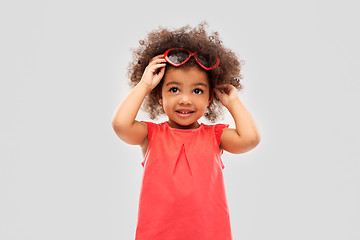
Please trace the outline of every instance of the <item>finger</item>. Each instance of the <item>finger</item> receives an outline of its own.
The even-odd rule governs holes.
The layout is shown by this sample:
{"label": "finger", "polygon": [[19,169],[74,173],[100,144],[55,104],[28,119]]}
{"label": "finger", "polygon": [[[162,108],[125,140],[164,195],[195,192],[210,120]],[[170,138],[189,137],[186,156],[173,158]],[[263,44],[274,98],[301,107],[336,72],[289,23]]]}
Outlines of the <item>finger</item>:
{"label": "finger", "polygon": [[223,91],[227,89],[223,87],[217,87],[213,89],[216,90],[217,90],[221,92],[225,92]]}
{"label": "finger", "polygon": [[227,86],[232,84],[225,83],[221,83],[223,84],[216,84],[216,87],[222,87]]}
{"label": "finger", "polygon": [[230,84],[219,84],[215,86],[215,88],[220,89],[227,89],[231,88],[232,85]]}
{"label": "finger", "polygon": [[227,87],[219,86],[217,87],[215,87],[214,90],[217,90],[223,92],[228,89]]}
{"label": "finger", "polygon": [[221,102],[223,101],[224,97],[224,93],[223,93],[219,90],[214,90],[215,94],[214,95],[215,99],[216,99]]}
{"label": "finger", "polygon": [[156,73],[160,68],[164,68],[165,70],[166,64],[167,63],[160,63],[150,66],[149,70],[153,73]]}
{"label": "finger", "polygon": [[159,58],[157,59],[156,59],[152,62],[155,63],[166,63],[166,62],[165,58]]}
{"label": "finger", "polygon": [[229,90],[235,88],[232,84],[219,84],[215,86],[215,88],[222,89],[228,89]]}
{"label": "finger", "polygon": [[[158,75],[161,79],[164,75],[165,71],[165,67],[162,67],[159,72]],[[166,67],[166,64],[165,65]]]}
{"label": "finger", "polygon": [[221,89],[214,88],[214,92],[219,96],[224,94],[224,91]]}
{"label": "finger", "polygon": [[157,59],[151,60],[151,63],[150,61],[149,66],[156,64],[162,63],[166,63],[166,60],[163,58],[159,58]]}
{"label": "finger", "polygon": [[215,91],[220,95],[229,95],[230,91],[228,88],[215,88],[214,91]]}
{"label": "finger", "polygon": [[158,59],[164,58],[164,54],[159,54],[161,55],[158,55],[152,58],[150,61],[151,62]]}
{"label": "finger", "polygon": [[231,92],[236,90],[236,89],[233,85],[229,84],[225,84],[227,85],[220,85],[215,87],[215,89],[219,89],[223,91],[224,92],[228,93],[227,94]]}

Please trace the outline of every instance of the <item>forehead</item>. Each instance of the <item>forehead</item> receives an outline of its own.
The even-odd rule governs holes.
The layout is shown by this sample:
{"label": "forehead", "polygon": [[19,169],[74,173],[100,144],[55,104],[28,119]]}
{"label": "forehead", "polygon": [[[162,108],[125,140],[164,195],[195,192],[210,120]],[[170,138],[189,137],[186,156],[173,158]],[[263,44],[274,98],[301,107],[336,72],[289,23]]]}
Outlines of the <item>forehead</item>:
{"label": "forehead", "polygon": [[193,85],[199,83],[204,84],[209,87],[209,81],[207,73],[203,70],[200,69],[196,67],[184,68],[172,68],[172,67],[167,69],[164,78],[163,86],[166,86],[167,83],[173,82],[177,82],[178,84],[189,85]]}

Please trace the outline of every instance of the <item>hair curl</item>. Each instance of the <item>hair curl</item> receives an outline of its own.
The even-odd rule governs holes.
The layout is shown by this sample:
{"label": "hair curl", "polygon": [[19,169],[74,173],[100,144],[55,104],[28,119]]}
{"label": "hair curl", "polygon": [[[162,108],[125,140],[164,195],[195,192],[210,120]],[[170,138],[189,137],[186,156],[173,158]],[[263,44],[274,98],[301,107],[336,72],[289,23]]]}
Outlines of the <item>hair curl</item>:
{"label": "hair curl", "polygon": [[[222,41],[220,40],[218,32],[206,33],[207,22],[201,22],[198,26],[193,28],[188,25],[178,29],[171,30],[161,27],[150,32],[145,39],[139,41],[140,45],[137,49],[133,49],[133,60],[129,63],[128,74],[130,81],[129,85],[134,88],[140,81],[144,71],[151,59],[155,56],[163,53],[170,48],[185,48],[193,52],[198,51],[202,51],[210,54],[214,56],[218,56],[220,60],[220,65],[214,69],[206,71],[209,77],[211,91],[214,85],[215,81],[219,84],[227,83],[233,85],[237,90],[241,90],[243,87],[240,81],[243,77],[240,73],[241,64],[233,51],[224,47]],[[158,89],[162,87],[162,81],[146,97],[143,103],[142,109],[149,113],[150,118],[154,119],[164,112],[158,101],[157,94]],[[213,97],[207,111],[204,116],[213,123],[222,113],[222,105],[217,97]],[[198,66],[192,57],[189,61],[180,67]],[[172,66],[167,64],[167,68]]]}

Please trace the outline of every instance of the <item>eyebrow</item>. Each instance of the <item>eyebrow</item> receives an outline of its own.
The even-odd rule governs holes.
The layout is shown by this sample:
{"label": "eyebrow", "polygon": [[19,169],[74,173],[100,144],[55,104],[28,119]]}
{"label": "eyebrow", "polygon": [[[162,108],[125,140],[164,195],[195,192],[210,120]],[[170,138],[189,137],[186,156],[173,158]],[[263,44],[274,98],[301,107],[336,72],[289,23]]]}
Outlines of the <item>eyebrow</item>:
{"label": "eyebrow", "polygon": [[[167,86],[173,84],[178,85],[182,85],[182,83],[181,82],[171,81],[173,82],[169,82],[164,86]],[[207,87],[207,85],[203,83],[199,83],[201,82],[193,84],[193,86],[200,86],[198,85],[202,86]]]}

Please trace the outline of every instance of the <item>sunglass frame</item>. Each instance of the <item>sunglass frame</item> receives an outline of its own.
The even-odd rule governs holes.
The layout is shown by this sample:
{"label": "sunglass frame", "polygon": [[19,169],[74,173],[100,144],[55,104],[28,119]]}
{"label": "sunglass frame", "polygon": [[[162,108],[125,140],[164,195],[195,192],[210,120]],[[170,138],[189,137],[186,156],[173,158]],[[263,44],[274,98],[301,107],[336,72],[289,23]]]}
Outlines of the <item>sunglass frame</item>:
{"label": "sunglass frame", "polygon": [[[200,62],[197,57],[198,51],[192,52],[186,49],[182,48],[170,48],[164,53],[164,57],[167,62],[172,65],[176,67],[178,67],[186,63],[192,57],[194,57],[196,62],[204,69],[206,70],[210,70],[215,68],[220,64],[220,60],[216,55],[216,62],[213,66],[209,67],[206,67],[202,64]],[[169,59],[168,55],[170,51],[174,51],[172,50],[182,50],[188,52],[189,54],[188,58],[182,62],[178,64],[174,63]]]}

